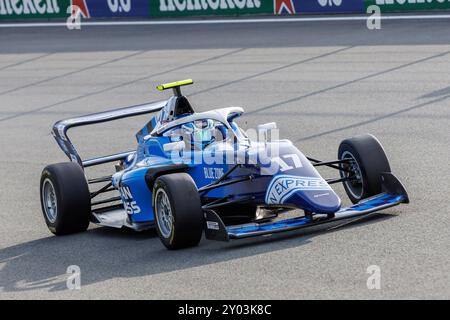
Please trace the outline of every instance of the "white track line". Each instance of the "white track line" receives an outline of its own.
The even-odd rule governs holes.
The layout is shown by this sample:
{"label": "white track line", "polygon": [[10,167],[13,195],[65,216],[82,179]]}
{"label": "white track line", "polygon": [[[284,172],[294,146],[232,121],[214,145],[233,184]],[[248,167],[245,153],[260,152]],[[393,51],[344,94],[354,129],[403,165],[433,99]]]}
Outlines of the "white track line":
{"label": "white track line", "polygon": [[[86,21],[81,21],[81,26],[119,26],[172,25],[184,25],[207,24],[232,24],[255,23],[278,23],[301,22],[339,21],[364,21],[372,16],[350,16],[328,17],[319,17],[277,18],[241,19],[224,19],[186,20],[154,21],[150,20],[140,21],[96,21],[92,22]],[[381,16],[380,20],[419,20],[450,19],[450,14],[446,15],[443,14],[439,15],[395,15]],[[20,28],[43,27],[66,27],[66,22],[50,22],[48,23],[0,23],[0,28]]]}

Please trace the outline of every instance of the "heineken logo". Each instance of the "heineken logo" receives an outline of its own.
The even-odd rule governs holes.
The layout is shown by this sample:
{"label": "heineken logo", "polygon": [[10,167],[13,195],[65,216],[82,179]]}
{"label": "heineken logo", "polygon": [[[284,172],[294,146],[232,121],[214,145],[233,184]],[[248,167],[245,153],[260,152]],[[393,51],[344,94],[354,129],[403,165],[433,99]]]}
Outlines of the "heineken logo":
{"label": "heineken logo", "polygon": [[188,11],[198,11],[221,10],[252,9],[256,8],[257,9],[261,7],[261,0],[160,0],[159,11],[164,12],[172,12],[177,11],[181,12]]}
{"label": "heineken logo", "polygon": [[450,9],[450,0],[365,0],[365,5],[367,9],[372,5],[378,5],[382,12],[398,11],[419,10],[449,9]]}
{"label": "heineken logo", "polygon": [[56,14],[60,13],[60,8],[57,0],[0,0],[0,15],[49,15]]}

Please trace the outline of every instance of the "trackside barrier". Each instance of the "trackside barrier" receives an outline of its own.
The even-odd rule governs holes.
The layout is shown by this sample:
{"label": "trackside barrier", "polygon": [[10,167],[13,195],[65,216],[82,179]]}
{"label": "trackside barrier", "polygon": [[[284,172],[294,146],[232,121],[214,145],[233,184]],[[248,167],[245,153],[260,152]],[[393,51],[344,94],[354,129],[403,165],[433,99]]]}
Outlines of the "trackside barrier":
{"label": "trackside barrier", "polygon": [[409,12],[439,10],[450,10],[450,0],[0,0],[0,20],[53,19],[67,19],[72,13],[71,8],[77,7],[82,18],[86,19],[93,18],[118,18],[123,17],[146,18],[190,17],[199,16],[250,15],[255,14],[293,15],[331,13],[364,13],[370,5],[378,5],[382,12]]}

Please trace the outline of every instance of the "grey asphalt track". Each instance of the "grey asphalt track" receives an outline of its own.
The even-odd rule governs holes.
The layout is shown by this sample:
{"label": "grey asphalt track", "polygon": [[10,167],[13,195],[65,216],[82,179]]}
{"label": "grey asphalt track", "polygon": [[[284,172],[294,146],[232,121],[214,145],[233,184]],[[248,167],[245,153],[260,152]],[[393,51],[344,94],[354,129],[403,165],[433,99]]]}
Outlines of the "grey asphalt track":
{"label": "grey asphalt track", "polygon": [[[183,298],[291,299],[318,298],[450,298],[450,207],[449,203],[450,115],[450,20],[419,21],[384,21],[382,30],[368,31],[363,21],[257,24],[115,27],[86,27],[77,32],[58,28],[0,29],[0,142],[2,182],[0,188],[0,298],[85,298],[150,299]],[[195,78],[196,85],[183,89],[200,112],[214,107],[243,106],[247,112],[241,122],[242,127],[253,128],[260,123],[277,121],[283,137],[290,139],[308,155],[325,159],[335,158],[339,141],[350,136],[368,132],[378,136],[388,153],[393,171],[402,179],[410,194],[411,204],[392,208],[375,218],[331,232],[324,232],[325,228],[228,243],[202,241],[199,247],[175,252],[167,251],[153,232],[138,233],[92,226],[86,233],[62,237],[52,236],[46,228],[40,209],[38,188],[41,170],[45,165],[66,160],[49,133],[52,124],[59,119],[166,98],[170,93],[158,93],[154,88],[159,82]],[[84,157],[134,148],[133,134],[145,123],[145,116],[134,119],[77,130],[73,137]],[[66,288],[66,269],[70,264],[81,267],[81,290],[71,291]],[[370,264],[381,267],[381,290],[368,290],[366,284]]]}

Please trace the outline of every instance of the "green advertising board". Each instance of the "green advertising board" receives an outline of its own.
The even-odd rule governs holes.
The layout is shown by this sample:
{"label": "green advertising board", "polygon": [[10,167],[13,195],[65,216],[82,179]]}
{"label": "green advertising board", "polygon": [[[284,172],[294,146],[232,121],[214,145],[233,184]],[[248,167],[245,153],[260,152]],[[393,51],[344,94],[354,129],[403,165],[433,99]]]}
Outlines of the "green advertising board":
{"label": "green advertising board", "polygon": [[223,15],[258,14],[273,14],[273,0],[151,0],[151,16],[156,17],[196,16],[203,15]]}
{"label": "green advertising board", "polygon": [[5,19],[38,19],[42,18],[46,19],[53,18],[60,18],[67,17],[68,15],[67,11],[70,4],[70,0],[0,0],[0,20]]}
{"label": "green advertising board", "polygon": [[445,9],[450,9],[450,0],[365,0],[366,8],[372,5],[378,5],[382,12],[408,11],[413,11],[420,10],[424,11],[428,10]]}

